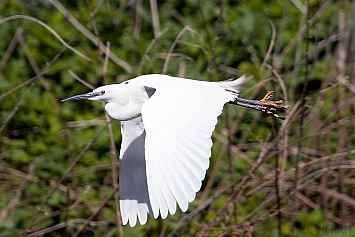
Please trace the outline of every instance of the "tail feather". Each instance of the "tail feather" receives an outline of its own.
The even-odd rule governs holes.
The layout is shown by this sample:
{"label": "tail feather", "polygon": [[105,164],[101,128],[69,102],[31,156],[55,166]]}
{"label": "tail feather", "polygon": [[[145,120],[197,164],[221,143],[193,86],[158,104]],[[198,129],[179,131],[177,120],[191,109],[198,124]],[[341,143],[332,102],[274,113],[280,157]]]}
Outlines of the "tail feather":
{"label": "tail feather", "polygon": [[238,92],[240,89],[242,85],[245,81],[246,78],[245,75],[244,75],[239,78],[234,80],[233,79],[231,80],[222,81],[223,85],[222,87],[228,90],[232,90],[231,89],[235,92],[238,93]]}
{"label": "tail feather", "polygon": [[234,101],[238,97],[240,89],[246,78],[245,79],[245,75],[243,75],[243,76],[237,79],[233,80],[229,80],[218,82],[220,86],[226,90],[228,93],[229,91],[230,101]]}

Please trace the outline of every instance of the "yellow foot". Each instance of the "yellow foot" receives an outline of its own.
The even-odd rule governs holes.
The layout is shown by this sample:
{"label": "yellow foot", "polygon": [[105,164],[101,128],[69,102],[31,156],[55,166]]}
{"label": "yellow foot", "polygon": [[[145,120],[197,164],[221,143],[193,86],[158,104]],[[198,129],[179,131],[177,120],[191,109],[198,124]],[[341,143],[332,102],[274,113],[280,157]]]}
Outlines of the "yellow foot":
{"label": "yellow foot", "polygon": [[263,99],[259,100],[263,105],[261,109],[261,111],[272,115],[277,118],[285,120],[283,119],[285,118],[278,116],[280,115],[276,114],[276,111],[281,111],[285,112],[288,108],[289,110],[289,106],[285,105],[287,106],[280,105],[284,102],[281,100],[276,101],[270,100],[272,98],[274,91],[268,91],[266,95],[265,95]]}

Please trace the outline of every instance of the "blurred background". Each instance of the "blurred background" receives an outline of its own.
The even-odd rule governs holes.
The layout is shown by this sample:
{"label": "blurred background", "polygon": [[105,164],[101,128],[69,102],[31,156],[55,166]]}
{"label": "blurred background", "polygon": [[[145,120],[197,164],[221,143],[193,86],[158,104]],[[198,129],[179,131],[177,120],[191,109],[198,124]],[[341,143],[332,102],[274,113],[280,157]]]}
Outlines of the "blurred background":
{"label": "blurred background", "polygon": [[[355,236],[355,104],[355,1],[345,0],[219,0],[156,1],[128,0],[0,0],[0,236],[266,236]],[[274,90],[274,100],[282,99],[290,108],[284,121],[259,112],[227,104],[214,132],[211,162],[201,189],[185,214],[180,211],[164,220],[149,218],[147,224],[134,227],[122,226],[118,206],[118,156],[121,140],[119,121],[111,121],[104,114],[103,104],[90,101],[60,104],[60,99],[90,91],[93,87],[120,82],[144,74],[159,73],[202,80],[217,81],[240,77],[245,74],[248,79],[241,91],[240,97],[260,100],[268,90]]]}

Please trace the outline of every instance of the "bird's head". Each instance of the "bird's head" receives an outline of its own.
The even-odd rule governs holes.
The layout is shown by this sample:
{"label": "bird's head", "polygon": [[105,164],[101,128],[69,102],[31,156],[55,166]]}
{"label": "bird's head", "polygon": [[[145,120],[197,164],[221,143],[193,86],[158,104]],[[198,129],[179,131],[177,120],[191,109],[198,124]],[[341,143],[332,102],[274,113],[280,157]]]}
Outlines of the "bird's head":
{"label": "bird's head", "polygon": [[120,93],[121,89],[123,89],[121,84],[113,84],[115,85],[110,85],[102,86],[93,90],[93,91],[88,93],[76,95],[62,100],[60,102],[70,101],[77,100],[84,100],[84,99],[97,101],[102,102],[109,102],[116,99],[116,98]]}

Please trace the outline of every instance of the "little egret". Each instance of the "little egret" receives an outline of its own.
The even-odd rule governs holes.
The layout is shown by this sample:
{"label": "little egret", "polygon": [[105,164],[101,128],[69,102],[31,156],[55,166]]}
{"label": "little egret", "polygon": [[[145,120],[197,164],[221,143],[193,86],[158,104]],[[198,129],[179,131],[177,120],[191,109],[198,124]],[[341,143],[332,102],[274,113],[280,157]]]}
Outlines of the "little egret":
{"label": "little egret", "polygon": [[254,109],[271,114],[278,118],[277,111],[285,111],[289,106],[281,106],[282,101],[270,101],[273,92],[269,92],[261,101],[238,98],[238,92],[244,80],[244,76],[238,79],[219,82],[199,81],[163,75],[154,74],[140,76],[122,83],[103,86],[88,93],[74,96],[60,101],[80,100],[84,99],[107,102],[105,109],[109,116],[121,122],[122,141],[120,153],[120,207],[123,224],[137,225],[137,216],[140,223],[144,225],[147,221],[147,214],[154,218],[158,217],[159,213],[164,220],[169,213],[173,215],[176,211],[176,202],[184,213],[187,209],[189,202],[193,201],[200,188],[209,164],[212,144],[211,136],[217,122],[217,117],[221,114],[224,104],[230,103]]}

